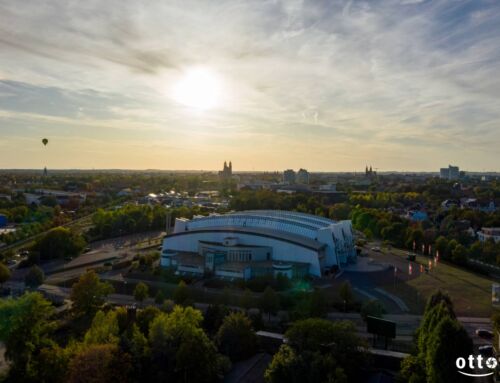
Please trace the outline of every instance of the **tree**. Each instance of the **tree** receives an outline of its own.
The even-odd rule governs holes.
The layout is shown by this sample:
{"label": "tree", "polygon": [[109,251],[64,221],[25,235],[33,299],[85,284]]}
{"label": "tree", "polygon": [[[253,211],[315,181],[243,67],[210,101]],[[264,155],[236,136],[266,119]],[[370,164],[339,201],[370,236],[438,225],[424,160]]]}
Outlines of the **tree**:
{"label": "tree", "polygon": [[349,304],[353,301],[353,294],[351,286],[349,282],[345,280],[340,287],[339,294],[341,298],[343,301],[345,308],[346,309]]}
{"label": "tree", "polygon": [[370,300],[363,303],[360,313],[364,321],[366,322],[368,316],[376,317],[381,319],[386,312],[386,311],[382,303],[378,300]]}
{"label": "tree", "polygon": [[158,291],[155,297],[155,302],[156,304],[161,305],[163,304],[165,300],[165,296],[162,290],[158,290]]}
{"label": "tree", "polygon": [[211,335],[215,334],[221,326],[225,317],[229,314],[229,310],[227,306],[222,305],[218,304],[209,305],[206,310],[203,317],[203,328]]}
{"label": "tree", "polygon": [[441,256],[445,256],[448,245],[448,241],[444,236],[440,236],[436,239],[435,243],[435,247],[436,251],[438,251]]}
{"label": "tree", "polygon": [[315,289],[310,296],[309,305],[309,316],[314,317],[321,318],[326,316],[328,311],[328,303],[327,298],[325,292],[321,289]]}
{"label": "tree", "polygon": [[134,290],[134,296],[135,300],[139,302],[143,302],[149,295],[149,290],[148,286],[144,283],[143,282],[139,282],[136,286]]}
{"label": "tree", "polygon": [[69,361],[73,355],[74,347],[70,346],[63,348],[53,342],[52,344],[43,347],[35,358],[36,362],[36,381],[40,382],[61,383],[65,383]]}
{"label": "tree", "polygon": [[251,291],[247,288],[246,288],[243,293],[240,300],[240,307],[241,307],[246,311],[248,311],[252,306],[253,300]]}
{"label": "tree", "polygon": [[275,291],[271,287],[267,286],[261,296],[259,300],[259,307],[263,312],[268,314],[268,318],[270,321],[271,314],[275,314],[279,307],[279,298]]}
{"label": "tree", "polygon": [[130,355],[122,352],[115,344],[97,344],[82,349],[71,361],[69,365],[68,378],[67,383],[85,383],[89,382],[98,383],[125,383],[130,381],[129,377],[132,367]]}
{"label": "tree", "polygon": [[217,333],[215,339],[220,351],[227,356],[233,361],[237,361],[245,359],[255,354],[257,347],[257,337],[252,327],[251,321],[244,313],[238,312],[233,312],[225,317],[222,324]]}
{"label": "tree", "polygon": [[35,288],[43,284],[45,277],[44,273],[42,269],[36,265],[32,265],[34,266],[31,266],[28,272],[25,276],[25,285],[31,288]]}
{"label": "tree", "polygon": [[84,342],[86,345],[99,344],[118,344],[119,329],[116,311],[110,311],[106,313],[102,311],[98,311],[95,316],[89,329],[84,336]]}
{"label": "tree", "polygon": [[161,312],[157,307],[152,306],[148,306],[143,309],[138,310],[137,314],[136,323],[141,332],[146,335],[149,333],[150,326],[153,321]]}
{"label": "tree", "polygon": [[464,381],[463,375],[458,374],[454,365],[457,358],[472,354],[472,342],[464,328],[456,319],[452,303],[448,295],[438,291],[429,298],[420,326],[416,331],[417,345],[416,354],[408,357],[402,362],[400,375],[402,380],[416,383],[425,382],[443,382],[454,381],[459,382]]}
{"label": "tree", "polygon": [[294,322],[285,335],[288,341],[286,345],[281,346],[279,351],[274,357],[265,374],[266,381],[271,383],[300,382],[306,381],[315,382],[333,381],[338,382],[359,381],[360,366],[366,367],[368,363],[365,354],[361,350],[365,346],[363,342],[356,334],[356,328],[352,322],[332,322],[322,319],[313,318]]}
{"label": "tree", "polygon": [[73,308],[77,314],[91,315],[97,311],[103,304],[107,295],[111,294],[114,290],[110,284],[106,282],[101,282],[95,271],[91,270],[82,275],[79,280],[73,285],[70,298],[73,302]]}
{"label": "tree", "polygon": [[186,284],[182,279],[174,291],[173,295],[173,299],[176,304],[183,305],[187,303],[190,297],[189,291]]}
{"label": "tree", "polygon": [[37,241],[34,246],[35,249],[39,251],[41,259],[48,259],[63,258],[69,256],[76,256],[85,248],[86,243],[82,235],[71,232],[68,228],[58,227],[51,230]]}
{"label": "tree", "polygon": [[151,324],[149,334],[149,339],[151,354],[153,380],[158,381],[210,382],[215,380],[218,370],[218,360],[215,346],[200,327],[202,316],[199,311],[189,307],[176,306],[171,314],[160,313]]}
{"label": "tree", "polygon": [[264,375],[266,382],[273,383],[291,383],[300,382],[297,378],[297,370],[301,368],[301,362],[294,349],[288,345],[285,344],[280,347],[279,352],[275,354]]}
{"label": "tree", "polygon": [[150,360],[148,340],[144,334],[139,329],[136,324],[132,324],[122,337],[121,344],[120,344],[123,351],[131,355],[133,368],[131,380],[135,382],[148,381]]}
{"label": "tree", "polygon": [[11,274],[10,269],[2,263],[0,261],[0,289],[2,289],[3,284],[10,278]]}
{"label": "tree", "polygon": [[4,342],[6,347],[5,357],[12,362],[9,374],[13,381],[27,381],[31,380],[35,381],[37,375],[33,355],[37,354],[43,347],[50,344],[49,334],[54,328],[54,324],[49,320],[54,312],[53,306],[37,292],[27,293],[16,299],[4,299],[0,300],[0,341]]}
{"label": "tree", "polygon": [[455,362],[458,357],[462,357],[473,354],[473,344],[466,331],[460,323],[456,320],[448,317],[441,320],[437,326],[433,331],[428,343],[428,348],[426,358],[425,357],[428,382],[460,382],[465,381],[464,376],[458,373],[456,367]]}
{"label": "tree", "polygon": [[467,264],[468,257],[468,253],[466,248],[463,245],[459,244],[452,250],[452,261],[457,264],[459,265],[463,265]]}
{"label": "tree", "polygon": [[338,220],[344,220],[348,219],[351,211],[351,207],[349,204],[343,203],[338,203],[329,208],[329,215],[331,219]]}
{"label": "tree", "polygon": [[447,306],[448,310],[448,314],[455,318],[455,315],[453,309],[453,304],[449,295],[445,293],[444,294],[441,290],[437,290],[429,297],[425,308],[424,313],[429,313],[431,309],[440,304],[440,303],[444,303]]}

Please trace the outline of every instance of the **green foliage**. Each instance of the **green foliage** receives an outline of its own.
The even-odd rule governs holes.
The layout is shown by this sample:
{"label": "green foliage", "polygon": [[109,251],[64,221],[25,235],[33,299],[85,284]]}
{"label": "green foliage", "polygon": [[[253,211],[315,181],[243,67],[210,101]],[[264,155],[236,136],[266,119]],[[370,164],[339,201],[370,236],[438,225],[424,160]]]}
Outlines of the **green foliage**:
{"label": "green foliage", "polygon": [[254,302],[251,291],[250,290],[246,288],[243,293],[240,299],[240,307],[247,311],[251,308]]}
{"label": "green foliage", "polygon": [[279,308],[279,297],[276,293],[271,287],[267,287],[264,291],[259,299],[259,307],[263,312],[268,314],[270,321],[271,314],[275,314]]}
{"label": "green foliage", "polygon": [[49,320],[54,312],[53,306],[38,293],[27,293],[16,299],[0,299],[0,341],[4,342],[6,349],[5,357],[11,362],[11,367],[9,375],[13,381],[34,381],[37,375],[36,363],[33,357],[44,347],[50,346],[51,342],[48,334],[54,329],[54,324]]}
{"label": "green foliage", "polygon": [[132,361],[130,355],[122,352],[116,345],[110,344],[97,344],[82,349],[70,362],[67,383],[86,383],[90,382],[97,383],[126,383],[130,381],[129,376],[132,369]]}
{"label": "green foliage", "polygon": [[346,281],[341,284],[339,291],[339,295],[342,300],[346,305],[347,306],[354,301],[354,297],[351,286],[349,282],[350,281]]}
{"label": "green foliage", "polygon": [[42,269],[36,265],[34,265],[30,267],[30,268],[24,279],[25,285],[31,288],[35,288],[43,284],[45,277],[44,273]]}
{"label": "green foliage", "polygon": [[148,335],[150,326],[153,321],[161,312],[159,309],[153,306],[147,306],[146,308],[142,309],[137,312],[136,324],[143,334]]}
{"label": "green foliage", "polygon": [[10,269],[2,263],[0,261],[0,287],[10,278],[11,274]]}
{"label": "green foliage", "polygon": [[101,344],[117,344],[118,342],[119,328],[116,311],[110,311],[106,313],[102,311],[98,311],[94,317],[91,327],[86,333],[84,337],[84,342],[86,345]]}
{"label": "green foliage", "polygon": [[70,346],[63,348],[54,343],[42,348],[34,360],[36,372],[36,382],[53,383],[65,383],[67,375],[68,365],[73,355],[73,348]]}
{"label": "green foliage", "polygon": [[339,382],[358,381],[360,366],[368,367],[368,360],[360,348],[364,344],[356,334],[356,327],[350,322],[332,322],[322,319],[308,319],[295,322],[285,334],[288,344],[282,346],[265,372],[265,378],[268,383],[303,382],[321,382],[330,381]]}
{"label": "green foliage", "polygon": [[456,370],[455,362],[458,357],[462,357],[473,354],[473,344],[466,331],[458,321],[449,317],[445,317],[438,324],[432,332],[428,342],[428,348],[426,358],[425,357],[428,382],[460,382],[466,380]]}
{"label": "green foliage", "polygon": [[441,303],[443,303],[447,306],[448,310],[448,314],[454,318],[455,318],[453,309],[453,305],[450,297],[448,294],[444,293],[440,290],[438,290],[432,294],[428,299],[424,312],[426,313],[428,312],[433,308]]}
{"label": "green foliage", "polygon": [[309,316],[311,317],[322,318],[327,316],[328,310],[328,302],[327,297],[323,289],[315,289],[310,296],[309,303]]}
{"label": "green foliage", "polygon": [[135,300],[139,302],[143,302],[149,295],[149,288],[145,283],[141,282],[139,282],[136,286],[133,293]]}
{"label": "green foliage", "polygon": [[41,259],[54,259],[77,255],[86,247],[86,242],[82,236],[72,232],[68,228],[58,227],[59,228],[52,229],[35,243],[34,247],[39,253]]}
{"label": "green foliage", "polygon": [[149,344],[147,338],[139,329],[135,323],[132,324],[123,335],[122,333],[120,344],[120,349],[131,357],[132,369],[129,375],[129,379],[134,382],[151,381],[149,374],[150,366],[150,357]]}
{"label": "green foliage", "polygon": [[452,261],[457,264],[461,265],[465,265],[467,264],[468,254],[467,250],[463,245],[459,244],[452,250]]}
{"label": "green foliage", "polygon": [[425,362],[421,360],[418,356],[411,355],[401,361],[400,379],[402,382],[415,383],[426,383]]}
{"label": "green foliage", "polygon": [[382,303],[378,300],[371,300],[364,302],[361,308],[361,312],[360,313],[364,321],[366,322],[368,316],[374,316],[372,317],[382,318],[383,316],[386,312],[385,308]]}
{"label": "green foliage", "polygon": [[224,319],[229,313],[229,309],[225,306],[218,304],[213,305],[209,305],[206,310],[203,317],[203,328],[211,335],[216,333],[219,329],[222,324]]}
{"label": "green foliage", "polygon": [[160,313],[153,321],[150,328],[149,337],[151,352],[153,374],[156,381],[210,382],[215,380],[218,372],[218,360],[215,346],[209,339],[200,327],[202,316],[199,311],[189,307],[176,306],[171,314]]}
{"label": "green foliage", "polygon": [[416,333],[417,347],[417,353],[405,359],[401,365],[400,380],[417,383],[424,382],[431,382],[435,383],[453,381],[457,382],[468,381],[457,372],[455,364],[456,359],[473,353],[472,342],[462,325],[457,321],[450,298],[438,290],[429,298],[421,324]]}
{"label": "green foliage", "polygon": [[161,307],[161,311],[167,313],[168,313],[172,312],[175,305],[175,302],[172,300],[168,299],[164,301]]}
{"label": "green foliage", "polygon": [[158,290],[158,291],[155,297],[155,303],[159,305],[163,304],[165,300],[165,296],[162,290]]}
{"label": "green foliage", "polygon": [[108,282],[101,282],[97,274],[91,270],[82,275],[79,280],[73,285],[70,298],[73,302],[73,309],[77,314],[92,315],[103,305],[106,296],[113,293],[114,289]]}
{"label": "green foliage", "polygon": [[190,299],[190,293],[187,286],[185,282],[181,280],[178,285],[174,291],[173,295],[173,299],[175,303],[180,305],[184,305],[188,303]]}
{"label": "green foliage", "polygon": [[220,351],[227,356],[233,361],[237,361],[245,359],[255,354],[257,347],[257,337],[252,327],[252,322],[244,313],[238,312],[233,312],[225,317],[222,324],[217,333],[215,339]]}
{"label": "green foliage", "polygon": [[269,383],[299,383],[297,371],[302,369],[301,362],[298,356],[293,348],[286,344],[281,346],[278,352],[274,356],[270,364],[265,372],[265,380]]}
{"label": "green foliage", "polygon": [[345,203],[338,203],[329,208],[329,217],[334,220],[346,220],[348,219],[351,212],[351,207],[349,204]]}
{"label": "green foliage", "polygon": [[103,238],[107,238],[129,234],[143,232],[155,229],[161,229],[165,226],[166,210],[163,206],[135,205],[127,205],[119,209],[111,211],[100,209],[94,214],[93,219],[94,228],[92,230],[92,234]]}

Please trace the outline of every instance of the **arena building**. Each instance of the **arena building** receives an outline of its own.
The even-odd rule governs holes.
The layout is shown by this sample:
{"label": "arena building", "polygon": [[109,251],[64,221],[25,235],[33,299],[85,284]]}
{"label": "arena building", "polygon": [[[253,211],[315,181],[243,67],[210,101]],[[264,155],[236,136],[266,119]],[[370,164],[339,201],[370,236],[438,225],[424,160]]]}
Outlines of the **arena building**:
{"label": "arena building", "polygon": [[356,256],[351,221],[333,221],[327,218],[296,212],[267,210],[237,212],[223,215],[213,215],[206,217],[196,217],[190,220],[184,218],[176,219],[173,233],[164,237],[161,259],[161,266],[174,268],[179,275],[212,275],[223,278],[237,278],[248,279],[261,275],[276,275],[280,273],[292,278],[306,275],[319,276],[327,274],[354,260]]}

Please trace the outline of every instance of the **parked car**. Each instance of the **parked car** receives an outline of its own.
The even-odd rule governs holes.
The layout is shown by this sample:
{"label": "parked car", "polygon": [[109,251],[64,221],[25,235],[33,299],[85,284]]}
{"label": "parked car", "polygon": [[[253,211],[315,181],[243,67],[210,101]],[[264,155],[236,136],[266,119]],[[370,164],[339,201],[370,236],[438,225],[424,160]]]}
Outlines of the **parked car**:
{"label": "parked car", "polygon": [[411,261],[415,261],[416,259],[416,255],[411,253],[408,253],[407,256],[407,260]]}
{"label": "parked car", "polygon": [[494,335],[493,332],[490,331],[486,329],[483,329],[479,328],[481,329],[476,329],[475,334],[480,337],[483,338],[488,339],[492,339]]}
{"label": "parked car", "polygon": [[380,252],[381,251],[380,247],[373,247],[372,246],[371,251],[376,252]]}
{"label": "parked car", "polygon": [[485,346],[480,346],[478,349],[479,354],[485,357],[488,357],[493,356],[493,346],[491,345],[483,345]]}

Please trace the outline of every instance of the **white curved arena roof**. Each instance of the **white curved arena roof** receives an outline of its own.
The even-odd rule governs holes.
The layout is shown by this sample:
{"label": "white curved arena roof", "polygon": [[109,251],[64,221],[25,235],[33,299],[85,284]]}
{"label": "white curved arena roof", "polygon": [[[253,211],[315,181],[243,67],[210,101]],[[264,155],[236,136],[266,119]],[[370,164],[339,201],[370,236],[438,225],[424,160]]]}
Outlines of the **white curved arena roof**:
{"label": "white curved arena roof", "polygon": [[303,213],[277,210],[255,210],[251,211],[245,211],[232,213],[224,215],[213,215],[208,217],[196,218],[187,223],[187,230],[197,230],[205,228],[220,227],[228,227],[239,228],[237,227],[267,229],[290,233],[314,239],[316,238],[318,229],[330,226],[336,222],[325,218],[311,215]]}

